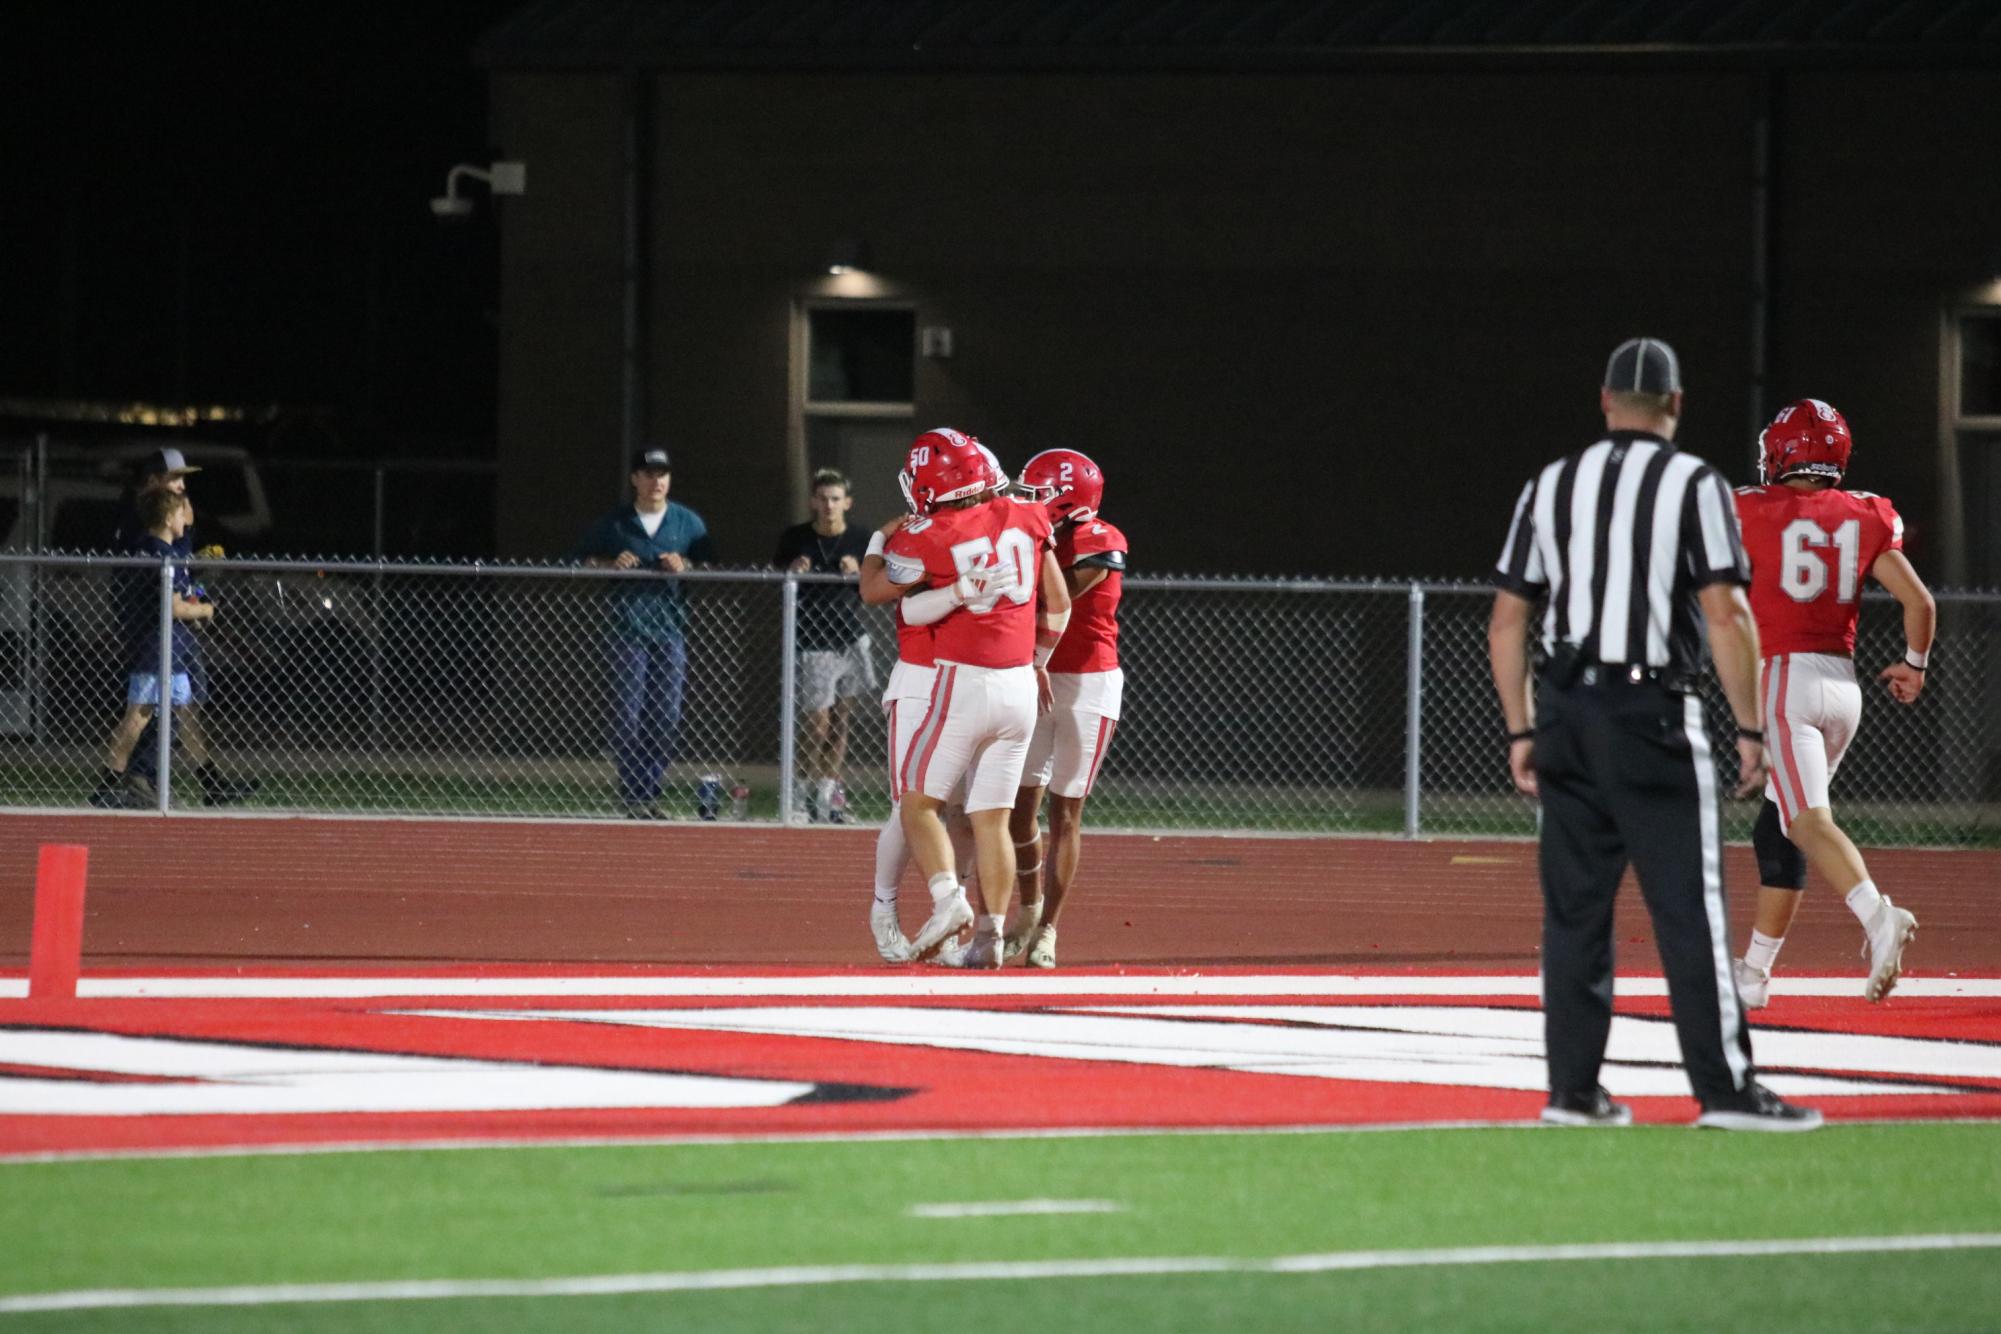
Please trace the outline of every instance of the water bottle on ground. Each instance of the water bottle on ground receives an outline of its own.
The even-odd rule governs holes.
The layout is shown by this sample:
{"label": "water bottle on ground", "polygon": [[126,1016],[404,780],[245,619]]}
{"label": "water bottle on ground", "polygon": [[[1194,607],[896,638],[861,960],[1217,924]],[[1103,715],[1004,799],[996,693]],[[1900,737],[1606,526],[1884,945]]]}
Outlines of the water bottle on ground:
{"label": "water bottle on ground", "polygon": [[701,777],[696,792],[696,804],[698,818],[705,821],[714,821],[719,817],[723,791],[721,774],[708,772]]}
{"label": "water bottle on ground", "polygon": [[748,818],[750,791],[746,784],[738,782],[731,789],[730,813],[733,820],[741,821]]}

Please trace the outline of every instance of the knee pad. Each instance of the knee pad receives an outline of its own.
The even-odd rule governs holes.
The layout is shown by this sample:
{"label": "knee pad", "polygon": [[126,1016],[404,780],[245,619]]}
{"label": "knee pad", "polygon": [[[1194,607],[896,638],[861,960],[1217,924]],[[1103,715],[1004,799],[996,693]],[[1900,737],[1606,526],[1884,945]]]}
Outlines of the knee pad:
{"label": "knee pad", "polygon": [[1782,832],[1778,808],[1771,799],[1764,799],[1753,830],[1752,841],[1759,868],[1761,886],[1802,891],[1806,886],[1807,864],[1805,856]]}

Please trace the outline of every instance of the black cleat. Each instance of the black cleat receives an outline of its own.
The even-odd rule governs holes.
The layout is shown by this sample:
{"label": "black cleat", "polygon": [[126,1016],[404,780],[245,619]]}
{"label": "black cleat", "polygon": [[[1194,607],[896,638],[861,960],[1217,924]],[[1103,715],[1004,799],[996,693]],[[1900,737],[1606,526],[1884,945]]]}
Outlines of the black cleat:
{"label": "black cleat", "polygon": [[1554,1093],[1540,1115],[1545,1124],[1572,1127],[1621,1127],[1629,1125],[1632,1119],[1629,1107],[1612,1101],[1607,1090],[1601,1086],[1583,1093]]}
{"label": "black cleat", "polygon": [[1824,1121],[1820,1110],[1790,1104],[1759,1083],[1752,1081],[1740,1095],[1706,1104],[1696,1123],[1698,1127],[1759,1132],[1800,1132],[1819,1128]]}

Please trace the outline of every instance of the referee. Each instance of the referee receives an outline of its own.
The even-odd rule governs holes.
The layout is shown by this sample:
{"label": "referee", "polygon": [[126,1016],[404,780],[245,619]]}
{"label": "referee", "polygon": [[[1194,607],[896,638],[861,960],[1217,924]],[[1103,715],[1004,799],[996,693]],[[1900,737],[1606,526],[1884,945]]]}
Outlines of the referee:
{"label": "referee", "polygon": [[[1610,358],[1600,398],[1607,429],[1599,441],[1542,469],[1521,492],[1494,578],[1498,587],[1489,632],[1492,671],[1508,728],[1510,770],[1517,788],[1541,798],[1540,872],[1544,903],[1542,972],[1550,1098],[1541,1119],[1559,1125],[1626,1125],[1632,1117],[1598,1082],[1613,1009],[1615,895],[1629,860],[1634,865],[1657,936],[1686,1072],[1703,1110],[1696,1124],[1727,1129],[1804,1131],[1820,1124],[1820,1112],[1789,1105],[1755,1081],[1749,1036],[1728,952],[1717,778],[1696,684],[1705,636],[1737,725],[1741,798],[1764,783],[1756,627],[1742,588],[1750,581],[1730,486],[1713,467],[1671,445],[1683,400],[1676,354],[1660,339],[1636,338],[1619,345]],[[1531,725],[1526,634],[1536,601],[1541,600],[1543,654]]]}

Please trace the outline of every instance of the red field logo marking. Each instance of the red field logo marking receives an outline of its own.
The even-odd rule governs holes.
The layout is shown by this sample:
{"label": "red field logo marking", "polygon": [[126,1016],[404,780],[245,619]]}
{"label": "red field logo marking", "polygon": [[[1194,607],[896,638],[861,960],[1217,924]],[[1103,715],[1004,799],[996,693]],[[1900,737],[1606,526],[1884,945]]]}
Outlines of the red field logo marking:
{"label": "red field logo marking", "polygon": [[[477,996],[414,995],[446,979],[375,979],[387,996],[87,1000],[61,1017],[0,1000],[0,1154],[453,1141],[1450,1123],[1532,1120],[1543,1099],[1542,1020],[1520,978],[1339,978],[1322,975],[1115,976],[1065,975],[1073,994],[1052,995],[1046,978],[927,989],[962,993],[882,998],[876,972],[825,978],[632,975],[601,980],[554,973],[566,995],[532,994],[529,980],[487,980]],[[1879,1007],[1851,997],[1780,997],[1754,1033],[1760,1067],[1773,1088],[1847,1119],[2001,1117],[2001,1011],[1981,995],[1907,998]],[[1694,1113],[1663,1001],[1648,994],[1621,1002],[1603,1078],[1643,1121],[1689,1121]]]}

